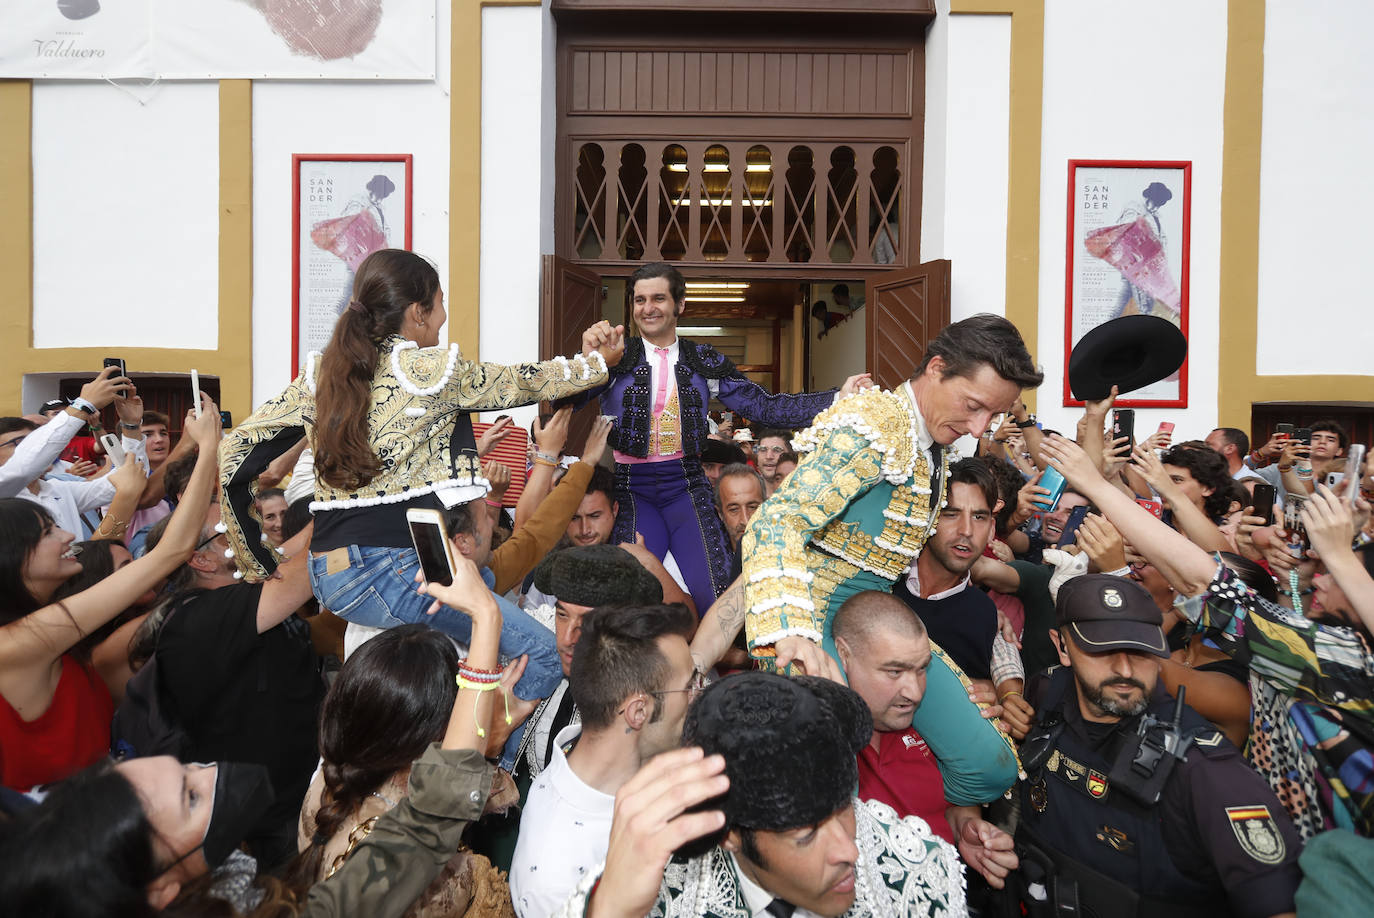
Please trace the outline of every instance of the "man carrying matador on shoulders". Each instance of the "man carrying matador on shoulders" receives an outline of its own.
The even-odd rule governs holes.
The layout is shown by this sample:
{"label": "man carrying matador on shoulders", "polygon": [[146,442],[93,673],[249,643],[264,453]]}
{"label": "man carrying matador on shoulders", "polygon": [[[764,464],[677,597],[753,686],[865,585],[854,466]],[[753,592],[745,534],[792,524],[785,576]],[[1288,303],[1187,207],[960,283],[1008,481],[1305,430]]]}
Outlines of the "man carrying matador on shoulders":
{"label": "man carrying matador on shoulders", "polygon": [[[846,599],[864,590],[890,591],[894,582],[909,571],[939,519],[948,471],[946,447],[962,435],[982,436],[995,414],[1008,410],[1023,389],[1037,387],[1043,379],[1015,326],[1002,317],[979,314],[944,328],[931,343],[911,379],[890,391],[874,387],[840,399],[794,440],[801,463],[756,513],[743,540],[743,578],[746,635],[751,656],[780,665],[800,661],[809,673],[818,671],[818,646],[839,662],[830,628],[834,614]],[[1017,763],[1010,744],[991,722],[968,720],[968,678],[934,644],[924,698],[916,709],[912,724],[940,761],[948,801],[955,805],[989,801],[1015,782]]]}

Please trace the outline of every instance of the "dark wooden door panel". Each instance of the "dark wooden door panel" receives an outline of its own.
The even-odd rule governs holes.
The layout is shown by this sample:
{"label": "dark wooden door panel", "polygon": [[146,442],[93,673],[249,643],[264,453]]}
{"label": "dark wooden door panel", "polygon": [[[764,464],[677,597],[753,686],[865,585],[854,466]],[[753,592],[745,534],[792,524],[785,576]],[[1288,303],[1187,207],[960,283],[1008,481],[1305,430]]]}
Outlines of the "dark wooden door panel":
{"label": "dark wooden door panel", "polygon": [[[543,255],[542,260],[540,357],[547,360],[555,356],[570,356],[581,352],[582,332],[601,319],[602,283],[600,276],[593,272],[573,265],[568,260],[555,255]],[[574,413],[565,452],[571,455],[580,455],[593,422],[600,409],[594,400]]]}
{"label": "dark wooden door panel", "polygon": [[950,260],[937,260],[908,268],[876,275],[866,280],[867,330],[867,365],[876,383],[884,388],[894,388],[908,378],[921,359],[931,338],[950,322]]}

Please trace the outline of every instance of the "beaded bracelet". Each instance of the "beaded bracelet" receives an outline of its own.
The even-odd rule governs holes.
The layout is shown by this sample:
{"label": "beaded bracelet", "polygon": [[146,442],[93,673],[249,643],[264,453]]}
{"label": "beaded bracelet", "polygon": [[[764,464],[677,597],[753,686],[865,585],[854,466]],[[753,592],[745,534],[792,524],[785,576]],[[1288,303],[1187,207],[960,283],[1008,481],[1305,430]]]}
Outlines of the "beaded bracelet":
{"label": "beaded bracelet", "polygon": [[[499,681],[485,682],[476,682],[466,679],[460,670],[460,674],[455,679],[460,690],[469,690],[479,693],[478,697],[474,701],[474,720],[477,719],[477,707],[480,702],[480,693],[495,691],[500,690],[505,704],[505,723],[510,726],[513,722],[509,704],[509,695]],[[479,723],[477,727],[477,734],[479,738],[485,738],[487,732]]]}

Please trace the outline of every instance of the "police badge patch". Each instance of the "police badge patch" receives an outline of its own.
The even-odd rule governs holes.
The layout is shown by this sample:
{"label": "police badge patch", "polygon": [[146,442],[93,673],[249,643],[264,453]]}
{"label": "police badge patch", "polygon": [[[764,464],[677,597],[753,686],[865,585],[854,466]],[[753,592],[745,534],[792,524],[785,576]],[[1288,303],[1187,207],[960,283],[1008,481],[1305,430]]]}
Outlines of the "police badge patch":
{"label": "police badge patch", "polygon": [[1286,852],[1285,842],[1267,807],[1263,805],[1226,807],[1228,819],[1242,850],[1255,861],[1266,864],[1277,864],[1284,859]]}

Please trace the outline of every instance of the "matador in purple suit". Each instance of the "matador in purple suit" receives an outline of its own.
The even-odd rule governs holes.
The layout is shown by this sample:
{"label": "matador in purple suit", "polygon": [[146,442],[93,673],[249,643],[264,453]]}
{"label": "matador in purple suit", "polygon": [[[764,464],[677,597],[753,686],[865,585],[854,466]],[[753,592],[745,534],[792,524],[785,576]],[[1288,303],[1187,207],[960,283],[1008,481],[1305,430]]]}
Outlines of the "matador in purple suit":
{"label": "matador in purple suit", "polygon": [[[669,264],[659,262],[642,265],[630,278],[634,319],[641,337],[627,337],[625,354],[604,386],[582,394],[578,403],[600,396],[602,413],[617,418],[610,439],[616,461],[616,496],[619,506],[612,542],[631,542],[641,533],[649,550],[662,559],[670,550],[701,615],[731,582],[732,553],[729,540],[716,511],[713,493],[698,458],[710,432],[706,413],[712,397],[737,414],[773,428],[798,429],[808,426],[816,414],[833,403],[837,390],[801,395],[773,394],[742,375],[728,358],[709,346],[677,337],[677,323],[685,305],[686,286],[682,275]],[[861,377],[853,377],[844,388],[851,389]]]}

